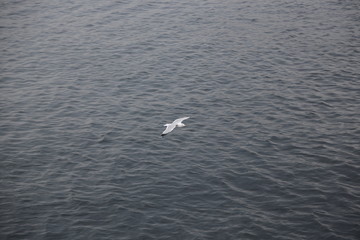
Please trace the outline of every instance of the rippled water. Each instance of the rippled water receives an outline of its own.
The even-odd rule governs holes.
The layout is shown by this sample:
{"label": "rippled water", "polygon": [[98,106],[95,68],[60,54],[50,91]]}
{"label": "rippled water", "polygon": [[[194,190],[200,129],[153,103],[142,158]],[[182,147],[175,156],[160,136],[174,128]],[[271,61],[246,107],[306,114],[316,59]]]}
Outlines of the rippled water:
{"label": "rippled water", "polygon": [[[265,1],[139,1],[69,1],[19,0],[0,2],[1,93],[0,228],[0,239],[305,239],[357,239],[360,234],[360,179],[359,174],[360,144],[360,2],[356,0],[294,1],[277,0]],[[160,137],[166,123],[187,115],[186,127],[175,130],[164,138]]]}

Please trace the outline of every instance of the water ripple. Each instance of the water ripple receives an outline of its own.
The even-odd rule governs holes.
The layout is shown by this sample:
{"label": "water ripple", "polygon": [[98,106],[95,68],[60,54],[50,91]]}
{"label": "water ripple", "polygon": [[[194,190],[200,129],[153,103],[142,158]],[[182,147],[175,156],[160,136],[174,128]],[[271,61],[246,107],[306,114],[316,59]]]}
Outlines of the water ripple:
{"label": "water ripple", "polygon": [[[123,2],[105,1],[84,4],[77,2],[50,3],[41,1],[8,1],[0,4],[1,58],[0,151],[0,239],[356,239],[359,234],[359,139],[359,71],[358,16],[359,4],[355,1],[292,2],[280,1],[229,1],[225,4],[217,1],[146,2],[142,1]],[[184,115],[190,116],[186,127],[175,130],[164,138],[160,137],[164,124]]]}

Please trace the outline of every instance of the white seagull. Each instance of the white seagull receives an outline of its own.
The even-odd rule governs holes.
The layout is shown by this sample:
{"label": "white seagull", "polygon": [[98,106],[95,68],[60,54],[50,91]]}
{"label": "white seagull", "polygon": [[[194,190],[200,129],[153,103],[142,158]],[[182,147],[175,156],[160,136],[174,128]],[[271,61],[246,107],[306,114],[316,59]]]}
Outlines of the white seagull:
{"label": "white seagull", "polygon": [[167,127],[166,128],[165,131],[160,135],[163,136],[164,136],[174,130],[175,127],[183,127],[186,125],[181,122],[183,121],[189,118],[190,117],[184,117],[182,118],[176,119],[176,120],[172,122],[174,123],[168,124],[163,125]]}

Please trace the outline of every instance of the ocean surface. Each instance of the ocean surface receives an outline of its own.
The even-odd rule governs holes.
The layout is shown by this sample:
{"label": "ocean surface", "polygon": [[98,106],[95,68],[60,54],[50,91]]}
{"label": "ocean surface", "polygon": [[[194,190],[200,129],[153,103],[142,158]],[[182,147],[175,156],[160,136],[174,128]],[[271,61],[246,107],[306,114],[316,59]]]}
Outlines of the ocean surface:
{"label": "ocean surface", "polygon": [[[126,1],[104,0],[56,1],[34,0],[2,0],[0,7],[0,239],[53,240],[60,239],[79,240],[126,239],[161,240],[238,240],[242,239],[267,240],[358,240],[360,235],[360,0],[294,0],[238,0]],[[164,137],[159,136],[165,130],[164,124],[189,115],[185,128],[178,128]]]}

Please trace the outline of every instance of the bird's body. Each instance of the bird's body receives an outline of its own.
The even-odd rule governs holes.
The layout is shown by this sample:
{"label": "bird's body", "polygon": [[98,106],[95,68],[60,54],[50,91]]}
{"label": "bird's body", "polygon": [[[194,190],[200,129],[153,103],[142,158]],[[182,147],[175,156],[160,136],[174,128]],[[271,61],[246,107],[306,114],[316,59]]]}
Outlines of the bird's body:
{"label": "bird's body", "polygon": [[169,124],[167,124],[163,125],[167,127],[166,128],[165,131],[160,135],[163,136],[169,133],[175,129],[175,127],[183,127],[186,125],[181,122],[183,121],[189,118],[190,117],[184,117],[182,118],[176,119],[173,123]]}

